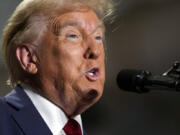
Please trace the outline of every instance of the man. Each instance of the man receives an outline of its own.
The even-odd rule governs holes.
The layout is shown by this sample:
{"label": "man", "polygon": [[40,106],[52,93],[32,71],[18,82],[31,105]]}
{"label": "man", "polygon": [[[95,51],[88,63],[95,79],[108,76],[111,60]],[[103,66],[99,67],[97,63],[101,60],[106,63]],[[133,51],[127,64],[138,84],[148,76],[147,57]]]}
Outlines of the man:
{"label": "man", "polygon": [[82,113],[100,99],[103,92],[105,77],[104,58],[105,60],[104,48],[103,44],[105,27],[103,21],[112,14],[113,8],[113,4],[108,0],[24,0],[19,5],[9,20],[3,34],[2,45],[2,49],[7,67],[10,75],[9,84],[15,88],[12,92],[0,100],[0,135],[50,135],[78,135],[85,134],[83,130],[80,114]]}

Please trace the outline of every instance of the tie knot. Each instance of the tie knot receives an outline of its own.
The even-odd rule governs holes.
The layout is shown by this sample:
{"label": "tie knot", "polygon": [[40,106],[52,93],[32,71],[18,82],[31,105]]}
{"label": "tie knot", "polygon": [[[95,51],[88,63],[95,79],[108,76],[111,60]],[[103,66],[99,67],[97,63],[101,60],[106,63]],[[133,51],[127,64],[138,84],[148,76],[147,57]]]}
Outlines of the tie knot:
{"label": "tie knot", "polygon": [[69,120],[66,124],[63,129],[67,135],[82,135],[80,126],[78,122],[73,119],[69,119]]}

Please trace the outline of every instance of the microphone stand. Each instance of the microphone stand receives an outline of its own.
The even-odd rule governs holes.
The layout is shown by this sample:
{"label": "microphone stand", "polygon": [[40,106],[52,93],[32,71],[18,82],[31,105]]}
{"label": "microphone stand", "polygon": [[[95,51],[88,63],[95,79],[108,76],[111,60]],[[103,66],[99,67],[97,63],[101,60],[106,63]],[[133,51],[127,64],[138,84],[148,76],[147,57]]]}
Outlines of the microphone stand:
{"label": "microphone stand", "polygon": [[[159,76],[155,76],[149,77],[149,80],[148,81],[141,79],[143,80],[145,85],[141,86],[140,84],[140,93],[143,92],[141,93],[149,92],[149,90],[156,90],[158,85],[158,88],[159,86],[158,90],[165,90],[169,91],[169,90],[171,91],[172,89],[176,91],[180,92],[180,63],[177,61],[176,60],[173,64],[166,72]],[[147,76],[151,76],[151,73],[147,72],[149,71],[144,71],[143,75],[140,77],[144,77],[146,78]],[[138,83],[141,84],[143,83]],[[165,81],[162,81],[163,80]],[[144,87],[145,86],[147,87]]]}
{"label": "microphone stand", "polygon": [[180,91],[180,62],[176,61],[175,61],[172,66],[171,68],[170,66],[170,70],[169,68],[164,74],[163,72],[162,76],[171,78],[175,80],[176,80],[174,86],[175,84],[175,89],[176,91]]}
{"label": "microphone stand", "polygon": [[158,90],[161,91],[167,90],[168,91],[176,91],[180,92],[180,63],[177,61],[175,61],[171,67],[164,73],[162,75],[154,76],[151,75],[151,72],[144,70],[143,70],[141,74],[137,75],[135,81],[136,86],[135,89],[136,89],[135,92],[140,93],[146,93],[150,91],[151,90],[157,90],[157,86],[158,88]]}

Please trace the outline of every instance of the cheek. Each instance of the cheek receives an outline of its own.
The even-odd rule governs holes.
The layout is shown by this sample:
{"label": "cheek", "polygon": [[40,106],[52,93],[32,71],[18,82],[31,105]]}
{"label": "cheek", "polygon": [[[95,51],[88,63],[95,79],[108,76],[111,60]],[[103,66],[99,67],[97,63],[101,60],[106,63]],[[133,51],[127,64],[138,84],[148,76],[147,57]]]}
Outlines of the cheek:
{"label": "cheek", "polygon": [[105,85],[104,84],[105,80],[105,55],[104,50],[102,50],[102,54],[101,59],[99,63],[100,63],[101,73],[101,84]]}
{"label": "cheek", "polygon": [[63,49],[60,49],[58,57],[56,56],[53,58],[57,61],[56,65],[59,72],[68,79],[72,79],[74,75],[76,78],[77,76],[81,70],[83,63],[82,50],[81,48],[75,49],[77,48],[69,48],[67,47]]}

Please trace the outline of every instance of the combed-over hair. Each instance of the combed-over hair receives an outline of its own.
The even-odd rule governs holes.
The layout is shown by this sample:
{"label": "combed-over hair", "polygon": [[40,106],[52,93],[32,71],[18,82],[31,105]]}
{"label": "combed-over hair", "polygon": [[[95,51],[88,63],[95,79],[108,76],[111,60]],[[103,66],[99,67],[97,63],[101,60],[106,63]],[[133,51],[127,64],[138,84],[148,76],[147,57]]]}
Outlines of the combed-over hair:
{"label": "combed-over hair", "polygon": [[25,74],[20,65],[16,57],[16,50],[17,46],[23,43],[27,43],[36,44],[36,42],[40,41],[43,33],[47,28],[48,24],[49,24],[51,19],[57,17],[65,12],[77,10],[81,7],[86,7],[92,9],[96,13],[99,18],[100,19],[104,21],[109,17],[109,19],[114,10],[114,5],[112,1],[110,0],[23,0],[18,6],[8,21],[8,23],[3,32],[2,41],[2,52],[5,59],[5,62],[9,72],[9,85],[13,86],[13,87],[17,85],[18,83],[23,81],[24,78],[25,80],[24,74]]}

